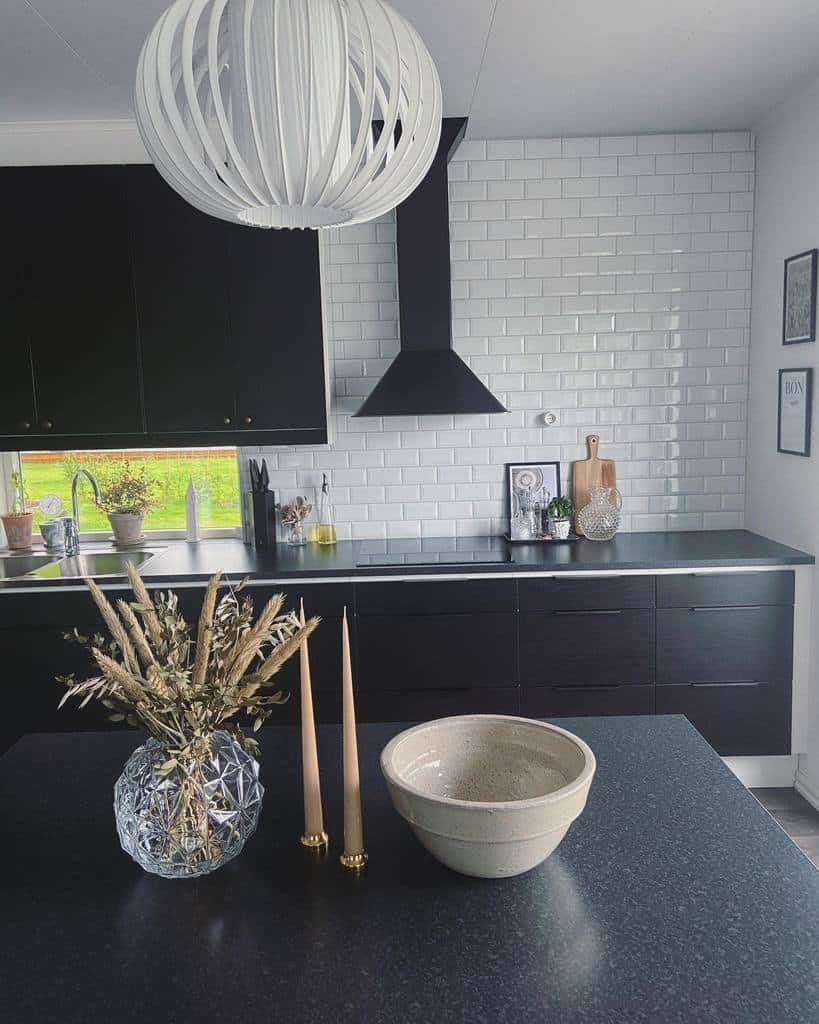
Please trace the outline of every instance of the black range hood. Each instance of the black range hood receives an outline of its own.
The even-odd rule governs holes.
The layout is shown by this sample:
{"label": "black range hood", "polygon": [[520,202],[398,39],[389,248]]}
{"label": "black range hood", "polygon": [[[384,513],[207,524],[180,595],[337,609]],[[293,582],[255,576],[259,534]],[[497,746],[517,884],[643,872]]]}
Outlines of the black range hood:
{"label": "black range hood", "polygon": [[419,186],[396,210],[400,331],[400,351],[370,395],[355,415],[361,417],[442,414],[504,413],[505,408],[453,350],[451,328],[452,314],[447,163],[462,139],[466,126],[466,118],[444,118],[438,151],[427,175]]}

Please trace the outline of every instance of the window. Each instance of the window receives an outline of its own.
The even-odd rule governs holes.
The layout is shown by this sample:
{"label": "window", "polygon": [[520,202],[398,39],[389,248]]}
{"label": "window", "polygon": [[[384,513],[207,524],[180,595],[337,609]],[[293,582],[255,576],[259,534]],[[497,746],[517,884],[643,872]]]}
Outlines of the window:
{"label": "window", "polygon": [[[144,472],[147,478],[154,481],[154,494],[158,502],[145,517],[145,531],[157,534],[185,530],[185,496],[189,480],[193,480],[198,498],[199,521],[202,529],[232,535],[241,524],[238,465],[236,448],[173,449],[105,451],[22,452],[20,458],[28,507],[35,511],[34,528],[47,517],[36,507],[45,494],[58,494],[65,511],[71,511],[71,479],[77,468],[84,467],[92,473],[103,490],[108,482],[127,465],[132,473]],[[95,505],[92,489],[88,481],[81,479],[78,488],[80,526],[83,533],[108,532],[110,528],[105,513]]]}

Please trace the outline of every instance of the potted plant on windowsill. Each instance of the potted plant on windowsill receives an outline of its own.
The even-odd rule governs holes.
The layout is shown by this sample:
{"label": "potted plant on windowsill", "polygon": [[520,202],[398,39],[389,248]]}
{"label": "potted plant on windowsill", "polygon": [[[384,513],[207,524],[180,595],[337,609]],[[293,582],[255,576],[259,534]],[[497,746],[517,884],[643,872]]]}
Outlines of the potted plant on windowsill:
{"label": "potted plant on windowsill", "polygon": [[547,513],[550,533],[554,539],[564,540],[568,538],[571,524],[571,517],[574,511],[572,501],[568,496],[556,497],[551,500],[547,508]]}
{"label": "potted plant on windowsill", "polygon": [[124,467],[114,475],[103,485],[99,506],[107,514],[114,536],[114,542],[119,545],[128,546],[140,543],[143,539],[142,527],[145,514],[158,503],[155,494],[156,481],[147,477],[144,466],[138,473],[132,472],[127,462]]}
{"label": "potted plant on windowsill", "polygon": [[30,548],[32,543],[33,521],[34,513],[26,510],[26,494],[21,472],[13,472],[10,479],[14,492],[14,496],[11,510],[0,516],[5,532],[8,546],[10,550],[26,550]]}

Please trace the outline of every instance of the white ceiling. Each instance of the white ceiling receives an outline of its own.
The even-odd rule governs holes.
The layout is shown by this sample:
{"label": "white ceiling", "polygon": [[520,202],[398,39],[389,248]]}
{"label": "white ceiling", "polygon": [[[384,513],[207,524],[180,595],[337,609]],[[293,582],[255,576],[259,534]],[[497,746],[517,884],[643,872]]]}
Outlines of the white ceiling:
{"label": "white ceiling", "polygon": [[[751,127],[774,105],[819,73],[819,4],[812,0],[528,0],[393,0],[394,5],[413,21],[430,48],[441,74],[447,115],[470,114],[469,136],[491,138],[697,130]],[[0,122],[124,119],[132,117],[131,90],[140,43],[169,0],[0,0]]]}

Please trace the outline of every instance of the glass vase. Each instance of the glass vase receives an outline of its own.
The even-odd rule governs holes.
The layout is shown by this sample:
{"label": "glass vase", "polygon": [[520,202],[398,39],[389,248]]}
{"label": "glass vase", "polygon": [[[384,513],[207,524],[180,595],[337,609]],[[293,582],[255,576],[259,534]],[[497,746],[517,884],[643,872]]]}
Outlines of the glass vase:
{"label": "glass vase", "polygon": [[304,528],[302,521],[298,521],[289,525],[287,541],[290,546],[302,546],[306,544],[306,540]]}
{"label": "glass vase", "polygon": [[[622,499],[620,493],[616,488],[593,486],[589,488],[590,502],[582,508],[577,517],[577,523],[588,540],[601,541],[611,540],[615,535],[620,525],[620,512],[622,505]],[[612,496],[616,502],[612,505]]]}
{"label": "glass vase", "polygon": [[166,747],[151,737],[131,755],[115,785],[114,802],[116,826],[122,848],[146,871],[167,878],[192,878],[213,872],[236,856],[256,829],[264,791],[258,776],[259,764],[227,732],[221,730],[202,738],[197,749],[169,770],[161,770],[171,757]]}

